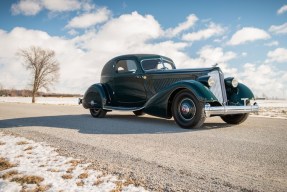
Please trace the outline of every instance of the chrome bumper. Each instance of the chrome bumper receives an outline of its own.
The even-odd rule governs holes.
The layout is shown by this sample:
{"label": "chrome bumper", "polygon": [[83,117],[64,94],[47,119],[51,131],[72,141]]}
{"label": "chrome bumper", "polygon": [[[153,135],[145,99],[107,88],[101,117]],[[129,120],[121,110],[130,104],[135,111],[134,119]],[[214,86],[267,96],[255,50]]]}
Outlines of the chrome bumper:
{"label": "chrome bumper", "polygon": [[244,106],[210,106],[210,104],[206,104],[204,109],[205,111],[206,116],[209,117],[215,115],[226,115],[235,114],[252,113],[257,112],[259,111],[259,107],[257,103],[252,104],[254,105],[246,106],[248,105]]}

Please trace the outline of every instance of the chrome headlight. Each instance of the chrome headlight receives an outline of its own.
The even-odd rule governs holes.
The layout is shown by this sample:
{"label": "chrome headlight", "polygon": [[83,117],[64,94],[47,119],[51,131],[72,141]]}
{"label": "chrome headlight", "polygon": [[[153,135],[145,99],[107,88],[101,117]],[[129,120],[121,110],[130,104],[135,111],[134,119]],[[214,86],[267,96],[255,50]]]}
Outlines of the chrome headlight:
{"label": "chrome headlight", "polygon": [[239,83],[237,79],[233,77],[228,77],[224,79],[225,83],[227,87],[231,87],[236,88],[237,87]]}
{"label": "chrome headlight", "polygon": [[211,87],[215,85],[215,81],[213,77],[209,77],[208,79],[208,83],[209,87]]}
{"label": "chrome headlight", "polygon": [[238,80],[236,78],[232,78],[234,79],[231,81],[232,86],[235,88],[238,86]]}
{"label": "chrome headlight", "polygon": [[208,75],[203,75],[205,76],[201,76],[197,78],[197,82],[198,81],[205,85],[205,86],[210,87],[214,86],[215,84],[216,83],[214,78]]}

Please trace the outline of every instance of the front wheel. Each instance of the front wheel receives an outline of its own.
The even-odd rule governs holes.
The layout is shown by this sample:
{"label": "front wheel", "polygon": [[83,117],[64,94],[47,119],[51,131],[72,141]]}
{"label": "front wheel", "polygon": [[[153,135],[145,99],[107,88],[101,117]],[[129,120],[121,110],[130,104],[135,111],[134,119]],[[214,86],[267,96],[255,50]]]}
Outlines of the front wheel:
{"label": "front wheel", "polygon": [[221,119],[227,123],[230,124],[240,124],[242,123],[248,118],[249,114],[250,113],[244,113],[246,114],[241,114],[229,115],[221,116]]}
{"label": "front wheel", "polygon": [[203,103],[200,102],[190,91],[184,90],[178,93],[173,101],[172,108],[172,112],[174,119],[179,126],[183,128],[189,129],[194,128],[198,128],[203,124],[205,120],[205,116],[203,107]]}
{"label": "front wheel", "polygon": [[105,116],[107,112],[106,110],[99,108],[97,109],[90,109],[90,114],[95,118],[101,118],[105,117]]}

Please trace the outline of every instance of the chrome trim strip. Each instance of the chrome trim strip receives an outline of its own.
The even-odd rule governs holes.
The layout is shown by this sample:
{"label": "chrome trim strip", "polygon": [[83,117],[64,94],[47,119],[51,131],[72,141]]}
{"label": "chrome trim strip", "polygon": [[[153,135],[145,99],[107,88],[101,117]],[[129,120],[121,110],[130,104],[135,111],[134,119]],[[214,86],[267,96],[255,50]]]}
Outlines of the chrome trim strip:
{"label": "chrome trim strip", "polygon": [[220,82],[221,82],[221,86],[223,97],[223,104],[226,105],[227,103],[227,97],[225,84],[224,79],[224,75],[222,71],[221,70],[217,71],[219,72]]}
{"label": "chrome trim strip", "polygon": [[205,111],[206,117],[209,117],[213,115],[226,115],[235,114],[252,113],[257,112],[259,111],[259,107],[257,103],[253,104],[255,105],[247,106],[210,106],[210,104],[206,104],[204,109]]}

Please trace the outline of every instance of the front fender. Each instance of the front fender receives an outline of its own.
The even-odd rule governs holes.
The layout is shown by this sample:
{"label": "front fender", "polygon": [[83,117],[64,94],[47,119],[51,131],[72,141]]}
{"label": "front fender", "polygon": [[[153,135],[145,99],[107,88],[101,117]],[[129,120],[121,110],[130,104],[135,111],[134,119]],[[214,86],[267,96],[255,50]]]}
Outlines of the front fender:
{"label": "front fender", "polygon": [[226,87],[228,103],[230,105],[235,105],[240,106],[244,105],[244,100],[243,102],[242,98],[246,98],[250,100],[253,99],[254,99],[254,95],[252,91],[245,85],[241,83],[240,82],[236,88],[230,87]]}
{"label": "front fender", "polygon": [[147,102],[144,107],[144,112],[148,114],[165,118],[171,118],[171,113],[169,112],[169,108],[171,105],[172,99],[176,94],[178,92],[184,89],[186,89],[192,92],[200,102],[212,102],[217,101],[217,100],[213,93],[205,86],[199,82],[194,80],[183,80],[185,81],[180,81],[172,84],[159,92],[147,101]]}
{"label": "front fender", "polygon": [[[89,87],[85,93],[82,101],[83,107],[87,109],[88,108],[101,108],[106,104],[107,98],[102,84],[98,83],[99,84],[94,84]],[[91,104],[91,101],[93,101],[93,104]]]}

